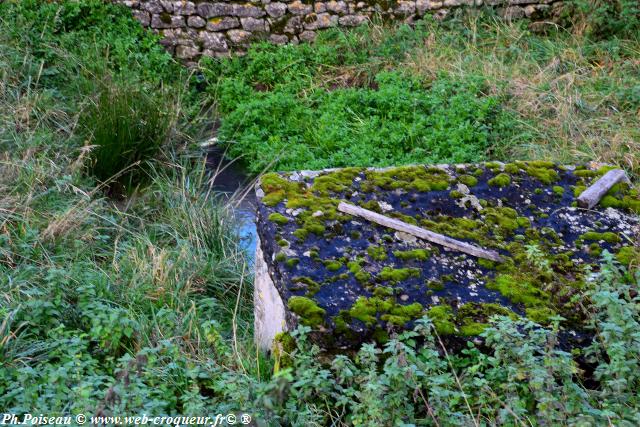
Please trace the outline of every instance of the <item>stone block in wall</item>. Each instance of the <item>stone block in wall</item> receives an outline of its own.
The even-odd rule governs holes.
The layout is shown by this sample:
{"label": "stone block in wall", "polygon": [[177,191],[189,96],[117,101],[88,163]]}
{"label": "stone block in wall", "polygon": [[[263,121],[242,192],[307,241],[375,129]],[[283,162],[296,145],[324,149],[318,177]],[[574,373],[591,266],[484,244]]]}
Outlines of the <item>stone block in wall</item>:
{"label": "stone block in wall", "polygon": [[202,45],[204,49],[215,51],[227,51],[228,49],[226,38],[224,34],[220,33],[205,31],[201,31],[199,34],[199,38]]}
{"label": "stone block in wall", "polygon": [[303,3],[299,0],[296,0],[294,1],[288,5],[288,9],[291,14],[296,15],[307,15],[313,12],[313,7],[310,5]]}
{"label": "stone block in wall", "polygon": [[204,18],[209,18],[222,16],[229,15],[233,14],[234,10],[234,5],[227,3],[201,3],[197,5],[197,14]]}
{"label": "stone block in wall", "polygon": [[348,4],[344,1],[338,1],[332,0],[328,2],[326,2],[326,10],[340,15],[346,15],[349,11]]}
{"label": "stone block in wall", "polygon": [[525,17],[525,12],[524,8],[517,6],[510,6],[508,7],[503,9],[498,11],[498,12],[504,19],[509,20],[519,19]]}
{"label": "stone block in wall", "polygon": [[265,16],[266,12],[260,7],[255,6],[250,4],[233,4],[233,11],[232,15],[239,17],[246,17],[259,18]]}
{"label": "stone block in wall", "polygon": [[206,26],[207,22],[205,19],[197,15],[193,15],[188,17],[187,22],[187,26],[193,28],[203,28]]}
{"label": "stone block in wall", "polygon": [[243,29],[252,32],[269,32],[269,25],[265,19],[248,17],[240,19],[241,23]]}
{"label": "stone block in wall", "polygon": [[322,13],[327,11],[327,8],[326,3],[320,1],[315,3],[314,4],[314,12],[317,13]]}
{"label": "stone block in wall", "polygon": [[524,8],[525,16],[528,18],[534,19],[541,18],[547,15],[551,8],[551,6],[547,4],[536,4],[534,5],[528,5]]}
{"label": "stone block in wall", "polygon": [[296,34],[300,33],[303,29],[303,24],[302,17],[300,16],[293,16],[287,20],[286,24],[284,27],[283,32],[285,33],[292,34]]}
{"label": "stone block in wall", "polygon": [[133,10],[132,12],[135,19],[139,21],[141,25],[147,27],[150,25],[151,21],[151,16],[149,12],[142,10]]}
{"label": "stone block in wall", "polygon": [[285,35],[277,34],[271,34],[269,37],[269,41],[272,43],[279,45],[283,45],[289,42],[289,38]]}
{"label": "stone block in wall", "polygon": [[194,46],[180,45],[175,48],[175,53],[176,57],[183,60],[187,60],[195,58],[200,55],[200,51],[198,47]]}
{"label": "stone block in wall", "polygon": [[252,37],[252,33],[248,31],[237,29],[227,31],[227,36],[232,43],[237,45],[241,44],[245,44],[249,42]]}
{"label": "stone block in wall", "polygon": [[308,31],[303,31],[299,36],[300,41],[306,42],[310,42],[314,41],[317,35],[314,31],[310,31],[306,30]]}
{"label": "stone block in wall", "polygon": [[354,27],[362,24],[368,20],[369,19],[365,16],[361,15],[346,15],[348,16],[343,16],[339,18],[339,24],[346,27]]}
{"label": "stone block in wall", "polygon": [[186,26],[185,17],[172,15],[165,12],[166,13],[160,14],[152,14],[150,27],[156,29],[181,28]]}
{"label": "stone block in wall", "polygon": [[238,28],[240,26],[240,22],[238,18],[234,17],[217,17],[211,19],[207,22],[206,29],[209,31],[222,31],[230,29]]}
{"label": "stone block in wall", "polygon": [[334,26],[338,24],[339,17],[336,15],[332,15],[328,13],[322,13],[318,14],[312,13],[304,18],[304,28],[307,30],[315,30],[327,28]]}
{"label": "stone block in wall", "polygon": [[275,18],[279,18],[285,15],[287,11],[287,5],[284,3],[277,2],[273,2],[266,5],[265,8],[266,11],[269,16]]}
{"label": "stone block in wall", "polygon": [[397,16],[406,17],[410,16],[414,14],[416,10],[416,6],[414,1],[399,1],[397,5],[394,10],[394,14]]}
{"label": "stone block in wall", "polygon": [[195,4],[191,1],[173,1],[172,4],[173,9],[172,13],[179,15],[192,15],[196,13],[196,8]]}
{"label": "stone block in wall", "polygon": [[155,14],[159,14],[165,12],[166,12],[160,1],[159,1],[151,0],[153,1],[149,1],[142,3],[142,9],[149,12],[150,13]]}

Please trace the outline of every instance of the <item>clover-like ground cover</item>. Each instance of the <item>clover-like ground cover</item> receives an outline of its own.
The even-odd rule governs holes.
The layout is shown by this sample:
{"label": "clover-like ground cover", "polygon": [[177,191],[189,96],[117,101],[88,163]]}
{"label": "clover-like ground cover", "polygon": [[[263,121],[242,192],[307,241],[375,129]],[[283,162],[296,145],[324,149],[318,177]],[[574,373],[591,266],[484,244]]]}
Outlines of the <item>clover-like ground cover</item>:
{"label": "clover-like ground cover", "polygon": [[[588,305],[581,293],[592,272],[598,269],[600,253],[606,248],[623,262],[639,253],[633,245],[639,223],[640,201],[637,190],[624,183],[616,184],[593,211],[576,207],[576,196],[610,168],[567,167],[544,161],[446,166],[411,166],[386,169],[351,168],[325,171],[264,175],[260,183],[259,232],[274,283],[290,312],[288,322],[312,326],[325,347],[354,346],[371,338],[384,343],[392,330],[410,326],[414,320],[428,313],[440,334],[451,339],[476,336],[484,330],[491,315],[524,316],[545,326],[556,316],[562,316],[568,342],[579,342]],[[458,239],[496,250],[505,258],[502,264],[468,256],[337,211],[337,204],[343,200]]]}

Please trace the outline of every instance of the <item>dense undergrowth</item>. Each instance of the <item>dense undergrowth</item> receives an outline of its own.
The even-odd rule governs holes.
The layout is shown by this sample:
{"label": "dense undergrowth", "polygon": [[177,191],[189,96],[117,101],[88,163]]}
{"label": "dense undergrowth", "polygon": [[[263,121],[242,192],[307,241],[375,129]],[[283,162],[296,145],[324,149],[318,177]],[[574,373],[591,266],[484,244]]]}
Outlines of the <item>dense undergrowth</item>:
{"label": "dense undergrowth", "polygon": [[[233,411],[248,412],[269,425],[485,425],[495,423],[514,425],[637,425],[640,421],[638,259],[621,268],[605,255],[602,271],[589,282],[588,296],[592,301],[593,344],[578,355],[559,350],[553,330],[499,318],[485,333],[487,348],[471,346],[460,354],[446,353],[426,321],[379,349],[368,344],[357,354],[339,356],[325,363],[300,330],[292,367],[275,371],[272,361],[253,347],[250,269],[240,248],[229,208],[216,199],[192,139],[213,117],[197,115],[192,103],[215,104],[223,120],[218,137],[244,156],[251,171],[261,170],[263,157],[286,147],[274,165],[285,168],[336,166],[364,162],[369,154],[377,164],[422,161],[470,161],[489,157],[543,157],[563,161],[593,159],[614,162],[638,172],[639,41],[555,34],[544,37],[527,32],[525,25],[475,19],[426,25],[416,32],[373,27],[349,33],[327,32],[316,45],[278,48],[259,45],[244,58],[205,63],[205,90],[201,95],[188,88],[189,77],[123,9],[97,1],[28,2],[0,3],[0,407],[4,412],[59,414],[213,414]],[[95,153],[111,145],[140,151],[118,197],[113,197],[110,176],[120,177],[123,164]],[[115,108],[98,108],[102,91],[124,91],[134,86],[153,98],[128,102],[130,116]],[[132,135],[113,138],[98,130],[125,126],[121,120],[143,127]],[[141,120],[168,126],[162,133],[145,132]],[[146,177],[147,185],[136,189],[138,177]],[[442,147],[443,142],[460,140],[466,143]]]}

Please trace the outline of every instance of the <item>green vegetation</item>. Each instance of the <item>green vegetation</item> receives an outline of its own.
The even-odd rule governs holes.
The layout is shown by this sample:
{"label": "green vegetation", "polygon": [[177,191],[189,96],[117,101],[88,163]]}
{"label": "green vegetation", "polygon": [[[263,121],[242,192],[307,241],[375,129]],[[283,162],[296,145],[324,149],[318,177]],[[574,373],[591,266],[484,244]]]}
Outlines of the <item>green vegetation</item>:
{"label": "green vegetation", "polygon": [[488,184],[492,186],[503,187],[505,187],[511,184],[511,178],[508,174],[502,173],[501,173],[496,176],[488,181]]}
{"label": "green vegetation", "polygon": [[[350,32],[325,31],[316,44],[284,47],[257,45],[243,58],[207,60],[204,66],[204,93],[196,92],[197,79],[177,63],[131,17],[127,9],[100,0],[20,1],[0,2],[0,408],[15,413],[135,415],[247,412],[265,425],[475,425],[479,423],[511,425],[635,425],[640,415],[640,320],[638,312],[638,248],[622,247],[614,257],[604,250],[602,270],[590,281],[554,282],[547,271],[571,264],[567,255],[548,256],[533,245],[549,239],[527,234],[528,249],[501,265],[485,265],[499,273],[495,288],[526,305],[526,315],[547,329],[496,307],[398,304],[392,288],[377,286],[372,295],[334,318],[336,325],[351,316],[367,323],[380,316],[394,329],[427,314],[412,331],[375,330],[376,344],[365,344],[357,354],[328,357],[306,339],[309,331],[323,326],[326,311],[307,298],[322,286],[307,276],[293,279],[307,296],[292,296],[287,303],[306,326],[277,338],[272,358],[257,352],[252,339],[252,296],[245,259],[229,209],[212,192],[196,141],[210,137],[215,117],[197,108],[214,105],[223,122],[218,137],[256,173],[278,152],[273,168],[284,169],[533,158],[548,158],[563,162],[594,160],[619,164],[637,177],[640,151],[637,118],[640,82],[637,1],[575,1],[574,34],[555,29],[544,35],[530,33],[526,23],[507,24],[486,18],[454,16],[444,23],[426,22],[415,29],[368,26]],[[272,174],[262,178],[266,204],[311,210],[296,217],[298,239],[325,232],[323,221],[340,218],[327,193],[347,188],[357,169],[318,182],[315,195]],[[590,362],[588,374],[567,351],[560,350],[556,309],[577,295],[592,303],[586,320],[595,336],[581,352]],[[515,214],[487,208],[491,221],[464,219],[430,224],[447,234],[482,240],[491,226],[505,233],[529,226]],[[377,177],[370,188],[450,191],[449,177],[427,168],[407,168]],[[555,171],[544,163],[507,163],[504,174],[530,174],[546,185],[556,181]],[[640,211],[636,193],[615,189],[603,199],[603,205]],[[345,263],[357,280],[373,287],[364,259],[327,262],[330,269]],[[446,339],[481,334],[482,348],[470,342],[462,352],[443,351]],[[414,269],[386,269],[377,278],[390,286],[420,272]],[[419,261],[429,254],[408,250],[397,257]],[[275,258],[293,268],[299,260],[280,251]],[[482,168],[458,180],[471,187]],[[615,240],[604,233],[586,241]]]}
{"label": "green vegetation", "polygon": [[289,299],[287,305],[289,309],[300,317],[300,321],[303,325],[312,326],[317,326],[323,323],[324,321],[325,310],[317,306],[317,304],[312,300],[306,297],[294,296]]}

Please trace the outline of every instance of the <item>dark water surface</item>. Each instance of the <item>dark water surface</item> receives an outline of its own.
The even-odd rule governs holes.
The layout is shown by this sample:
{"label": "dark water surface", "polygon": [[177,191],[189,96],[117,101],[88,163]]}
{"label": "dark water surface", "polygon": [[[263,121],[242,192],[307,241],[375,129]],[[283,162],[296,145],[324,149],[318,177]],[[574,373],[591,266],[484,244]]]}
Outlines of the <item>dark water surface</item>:
{"label": "dark water surface", "polygon": [[226,202],[231,202],[234,206],[233,212],[238,223],[241,246],[248,255],[248,259],[252,264],[255,257],[256,241],[257,234],[255,221],[256,217],[256,200],[253,188],[254,182],[242,167],[239,162],[227,159],[223,150],[219,147],[208,148],[206,155],[207,167],[213,177],[213,190]]}

